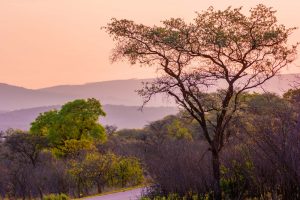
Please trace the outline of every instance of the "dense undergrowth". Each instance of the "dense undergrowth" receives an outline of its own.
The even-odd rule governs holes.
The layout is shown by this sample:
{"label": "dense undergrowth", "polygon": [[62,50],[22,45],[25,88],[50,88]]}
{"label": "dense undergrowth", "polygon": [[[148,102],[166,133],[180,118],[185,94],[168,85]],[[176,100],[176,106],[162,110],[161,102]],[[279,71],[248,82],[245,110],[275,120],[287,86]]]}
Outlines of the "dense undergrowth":
{"label": "dense undergrowth", "polygon": [[[4,137],[1,141],[0,182],[0,192],[3,197],[28,199],[38,198],[49,199],[62,199],[66,196],[54,195],[64,193],[72,197],[81,197],[100,193],[111,188],[119,188],[137,185],[146,180],[148,185],[143,193],[143,200],[179,200],[214,199],[210,149],[203,139],[200,127],[184,112],[180,112],[177,116],[168,116],[161,120],[149,123],[144,129],[129,129],[117,130],[112,127],[107,127],[106,142],[94,140],[82,140],[84,148],[70,148],[79,141],[70,140],[66,144],[71,145],[64,149],[64,156],[57,154],[58,148],[53,151],[54,145],[44,136],[40,136],[29,133],[12,130],[2,133]],[[227,139],[220,158],[221,162],[221,183],[223,199],[300,199],[300,131],[299,112],[300,108],[298,98],[299,90],[287,92],[283,98],[273,94],[245,94],[243,109],[235,115],[228,129],[235,137]]]}

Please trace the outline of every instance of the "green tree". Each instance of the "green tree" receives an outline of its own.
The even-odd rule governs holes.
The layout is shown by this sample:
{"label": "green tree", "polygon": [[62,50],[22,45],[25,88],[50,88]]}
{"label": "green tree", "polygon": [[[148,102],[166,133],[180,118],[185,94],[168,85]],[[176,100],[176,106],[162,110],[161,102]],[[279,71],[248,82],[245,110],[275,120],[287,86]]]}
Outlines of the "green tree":
{"label": "green tree", "polygon": [[[211,7],[206,11],[198,13],[193,23],[187,23],[180,19],[172,19],[163,21],[163,25],[150,27],[124,19],[120,20],[114,19],[105,28],[117,43],[112,55],[112,61],[125,58],[131,63],[157,67],[157,71],[162,75],[151,83],[146,83],[139,93],[144,99],[144,103],[148,102],[152,96],[158,93],[164,93],[174,98],[178,104],[184,108],[199,124],[212,154],[212,164],[214,180],[214,198],[218,200],[222,198],[222,192],[220,186],[220,153],[226,142],[228,135],[227,128],[240,104],[239,97],[246,90],[259,86],[274,76],[295,59],[297,45],[289,46],[287,41],[294,28],[287,28],[277,22],[274,10],[261,4],[250,10],[250,15],[246,15],[241,12],[241,8],[234,9],[230,7],[224,10],[215,10]],[[222,90],[218,97],[219,101],[207,98],[205,92],[210,89],[215,89],[221,82]],[[212,121],[208,115],[215,117]]]}
{"label": "green tree", "polygon": [[189,130],[185,127],[183,125],[178,119],[175,119],[171,124],[167,126],[167,131],[170,136],[175,138],[178,139],[186,139],[190,140],[192,139],[192,135]]}
{"label": "green tree", "polygon": [[294,88],[296,89],[290,89],[286,92],[283,94],[283,98],[289,101],[294,104],[299,104],[300,100],[300,89],[298,88]]}
{"label": "green tree", "polygon": [[101,154],[95,151],[87,153],[81,161],[72,160],[70,167],[68,171],[71,176],[76,184],[78,196],[79,198],[82,194],[86,195],[89,187],[96,185],[100,194],[105,186],[119,186],[124,187],[128,185],[136,185],[142,182],[143,178],[143,174],[141,166],[138,160],[134,158],[119,157],[112,153]]}
{"label": "green tree", "polygon": [[98,193],[101,193],[104,187],[107,186],[113,186],[111,181],[114,174],[114,169],[117,163],[118,159],[118,157],[112,153],[101,154],[99,153],[93,152],[95,153],[88,154],[85,159],[84,164],[86,171],[89,175],[88,175],[92,181],[96,184],[98,191]]}
{"label": "green tree", "polygon": [[137,185],[141,183],[143,179],[143,173],[142,168],[139,161],[136,158],[132,157],[127,158],[123,157],[125,158],[120,158],[116,164],[115,169],[114,167],[115,180],[116,184],[121,185],[121,187],[124,187],[128,185],[128,184],[133,185]]}
{"label": "green tree", "polygon": [[102,106],[98,100],[92,98],[85,100],[81,99],[70,102],[62,106],[61,111],[53,110],[39,115],[34,122],[31,123],[30,132],[34,135],[39,135],[46,136],[54,152],[58,155],[64,156],[69,155],[73,155],[81,149],[92,148],[93,141],[104,141],[106,138],[105,130],[103,126],[98,122],[99,116],[105,116],[105,112],[102,110]]}

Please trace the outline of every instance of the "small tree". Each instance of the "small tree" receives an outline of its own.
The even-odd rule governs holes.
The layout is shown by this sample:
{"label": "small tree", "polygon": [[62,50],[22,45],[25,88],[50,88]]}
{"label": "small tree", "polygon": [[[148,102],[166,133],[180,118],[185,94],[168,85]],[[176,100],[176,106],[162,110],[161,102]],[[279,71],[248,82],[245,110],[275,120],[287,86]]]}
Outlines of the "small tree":
{"label": "small tree", "polygon": [[121,185],[119,186],[124,187],[128,185],[128,184],[133,185],[137,185],[141,183],[143,179],[143,173],[142,168],[139,161],[135,158],[134,157],[130,157],[126,158],[127,157],[121,157],[116,164],[114,169],[115,171],[115,177],[114,177],[116,184]]}
{"label": "small tree", "polygon": [[39,159],[40,154],[43,148],[47,147],[47,142],[45,137],[31,135],[26,132],[16,130],[13,134],[6,138],[5,142],[5,146],[9,148],[11,154],[14,154],[11,156],[18,156],[22,163],[28,163],[35,167]]}
{"label": "small tree", "polygon": [[98,192],[99,193],[101,193],[104,187],[109,185],[110,184],[110,180],[113,175],[113,171],[116,164],[118,160],[117,156],[111,153],[102,154],[94,152],[95,153],[89,153],[86,157],[83,163],[86,173],[88,173],[92,181],[96,184]]}
{"label": "small tree", "polygon": [[[164,93],[174,98],[178,104],[184,108],[199,124],[208,143],[212,154],[212,161],[214,181],[214,199],[221,199],[220,176],[220,162],[219,155],[229,135],[226,129],[234,114],[239,109],[239,95],[249,89],[259,86],[277,74],[285,67],[295,59],[297,45],[288,46],[287,41],[294,28],[287,28],[283,25],[278,24],[274,10],[261,4],[250,10],[250,15],[246,16],[241,12],[241,8],[234,9],[230,7],[222,11],[211,8],[198,14],[193,23],[188,24],[181,19],[172,19],[163,21],[163,26],[156,26],[150,27],[124,19],[120,20],[114,19],[105,28],[117,43],[112,55],[112,62],[124,58],[128,59],[131,64],[139,63],[148,66],[156,66],[160,76],[151,83],[146,83],[139,93],[144,99],[144,103],[148,102],[152,96],[158,93]],[[214,98],[210,98],[204,93],[222,84],[222,91]]]}
{"label": "small tree", "polygon": [[47,141],[45,137],[28,134],[29,133],[19,130],[14,130],[12,129],[5,132],[6,137],[1,146],[0,144],[0,162],[0,168],[4,168],[0,172],[5,174],[4,178],[6,178],[6,184],[5,188],[6,192],[16,197],[21,196],[24,198],[28,195],[34,195],[38,193],[42,199],[43,195],[43,185],[38,184],[39,180],[38,178],[42,178],[42,168],[45,163],[43,159],[43,155],[42,150],[47,147]]}

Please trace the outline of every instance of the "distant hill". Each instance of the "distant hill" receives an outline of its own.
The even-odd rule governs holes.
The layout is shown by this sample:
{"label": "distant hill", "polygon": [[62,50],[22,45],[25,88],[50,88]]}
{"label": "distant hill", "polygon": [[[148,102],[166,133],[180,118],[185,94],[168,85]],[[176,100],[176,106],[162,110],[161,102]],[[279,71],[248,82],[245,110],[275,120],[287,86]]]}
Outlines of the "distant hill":
{"label": "distant hill", "polygon": [[0,83],[0,110],[2,110],[6,111],[34,107],[61,104],[71,99],[77,98],[75,96],[65,95],[61,94],[49,93],[37,90],[26,89],[26,88],[14,86],[9,85]]}
{"label": "distant hill", "polygon": [[[148,122],[162,118],[167,115],[176,113],[177,110],[173,101],[168,100],[161,95],[156,96],[147,106],[143,112],[137,111],[142,102],[142,98],[134,91],[142,87],[142,82],[152,81],[149,79],[131,79],[129,80],[120,80],[91,83],[80,85],[64,85],[34,90],[0,83],[0,131],[10,127],[13,128],[28,129],[29,123],[35,119],[39,113],[55,108],[59,108],[59,106],[50,106],[53,105],[61,105],[69,101],[80,98],[94,98],[99,99],[104,106],[105,110],[108,114],[106,118],[101,121],[105,124],[112,124],[116,125],[120,128],[140,128]],[[267,91],[282,94],[288,90],[295,81],[300,80],[299,74],[286,74],[277,76],[265,83],[264,85],[253,90],[258,92]],[[217,87],[225,87],[224,83],[218,82]]]}
{"label": "distant hill", "polygon": [[[62,105],[68,101],[80,98],[91,98],[93,97],[100,100],[102,104],[122,105],[131,106],[138,106],[142,105],[142,98],[134,91],[142,87],[142,82],[148,80],[134,79],[128,80],[107,81],[103,82],[91,83],[80,85],[66,85],[34,90],[0,83],[0,110],[12,110],[53,105]],[[159,96],[148,104],[150,106],[168,106],[171,104],[161,97],[163,96]]]}
{"label": "distant hill", "polygon": [[[93,97],[99,99],[102,104],[122,105],[129,106],[140,106],[142,103],[142,98],[134,91],[142,87],[142,82],[151,81],[151,79],[131,79],[129,80],[123,80],[107,81],[77,85],[64,85],[34,90],[24,88],[5,84],[0,84],[0,110],[12,110],[53,105],[61,105],[68,101],[80,98],[89,98]],[[263,86],[264,90],[281,94],[288,90],[295,81],[300,79],[298,74],[286,74],[277,76],[267,82]],[[175,106],[172,100],[167,100],[164,96],[158,94],[147,106]],[[222,87],[224,84],[219,81],[218,86]],[[264,91],[260,88],[256,88],[255,91]]]}
{"label": "distant hill", "polygon": [[[176,107],[145,107],[141,113],[138,106],[128,106],[108,105],[104,105],[103,108],[107,115],[106,117],[100,119],[100,122],[106,125],[115,125],[119,128],[141,128],[148,123],[152,121],[158,120],[168,115],[176,114],[178,110]],[[48,111],[52,109],[58,109],[61,107],[58,105],[56,106],[37,107],[35,108],[23,109],[0,114],[0,131],[6,130],[9,128],[13,128],[17,129],[28,130],[32,121],[41,113]]]}
{"label": "distant hill", "polygon": [[[89,98],[93,97],[100,100],[102,104],[120,105],[133,106],[138,106],[142,105],[142,98],[137,94],[136,90],[142,88],[142,82],[151,82],[152,79],[131,79],[127,80],[118,80],[108,81],[89,83],[81,85],[64,85],[51,87],[47,88],[43,88],[36,91],[69,96],[74,96],[78,98]],[[151,102],[149,102],[148,106],[167,106],[171,104],[167,100],[161,95],[156,96]]]}

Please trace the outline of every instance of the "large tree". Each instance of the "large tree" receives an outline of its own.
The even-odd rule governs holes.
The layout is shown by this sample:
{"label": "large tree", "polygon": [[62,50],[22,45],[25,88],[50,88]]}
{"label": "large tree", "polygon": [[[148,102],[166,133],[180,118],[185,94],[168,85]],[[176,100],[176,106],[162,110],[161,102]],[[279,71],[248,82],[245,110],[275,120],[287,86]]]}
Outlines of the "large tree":
{"label": "large tree", "polygon": [[[248,15],[243,14],[240,8],[228,8],[224,10],[214,10],[211,6],[208,10],[198,13],[193,23],[187,23],[182,19],[171,19],[163,21],[161,26],[148,26],[124,19],[119,20],[113,19],[105,28],[112,37],[116,43],[112,56],[112,62],[124,58],[132,64],[138,64],[156,67],[159,75],[152,83],[145,83],[143,89],[139,90],[139,94],[144,97],[145,104],[157,93],[164,93],[174,98],[178,104],[184,108],[199,124],[212,152],[212,161],[214,180],[214,199],[221,199],[220,176],[220,153],[229,135],[227,128],[234,114],[239,108],[239,97],[244,91],[257,87],[276,75],[285,67],[295,59],[297,45],[288,45],[288,38],[295,28],[288,28],[278,23],[273,9],[260,4],[250,10]],[[223,89],[212,98],[204,93],[216,88]]]}

